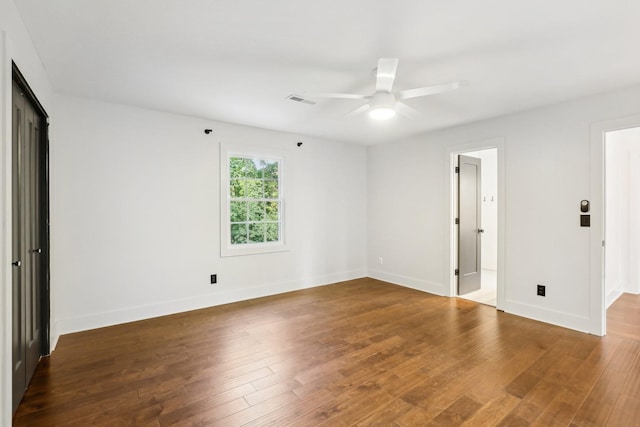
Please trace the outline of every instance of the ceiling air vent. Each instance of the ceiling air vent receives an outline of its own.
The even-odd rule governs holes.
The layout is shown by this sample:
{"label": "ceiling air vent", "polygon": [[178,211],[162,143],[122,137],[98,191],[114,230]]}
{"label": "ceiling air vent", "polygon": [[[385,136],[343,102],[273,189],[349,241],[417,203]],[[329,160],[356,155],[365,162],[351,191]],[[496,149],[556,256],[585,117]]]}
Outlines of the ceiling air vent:
{"label": "ceiling air vent", "polygon": [[316,104],[316,102],[306,99],[298,95],[292,94],[288,96],[287,95],[287,99],[298,102],[312,105]]}

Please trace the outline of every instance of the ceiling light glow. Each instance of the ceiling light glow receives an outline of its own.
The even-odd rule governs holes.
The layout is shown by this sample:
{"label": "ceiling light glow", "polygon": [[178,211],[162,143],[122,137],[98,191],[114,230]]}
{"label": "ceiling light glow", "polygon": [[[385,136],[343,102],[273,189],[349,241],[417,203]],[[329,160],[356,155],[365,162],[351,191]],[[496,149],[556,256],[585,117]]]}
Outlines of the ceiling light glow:
{"label": "ceiling light glow", "polygon": [[372,119],[379,120],[386,120],[391,118],[395,116],[396,112],[393,108],[386,106],[379,107],[373,108],[369,110],[369,115]]}

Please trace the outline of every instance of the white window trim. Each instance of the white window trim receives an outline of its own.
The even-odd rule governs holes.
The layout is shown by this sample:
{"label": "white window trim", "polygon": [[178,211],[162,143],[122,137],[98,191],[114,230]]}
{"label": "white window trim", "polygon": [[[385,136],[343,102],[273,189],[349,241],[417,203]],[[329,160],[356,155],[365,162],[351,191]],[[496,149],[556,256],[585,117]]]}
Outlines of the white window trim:
{"label": "white window trim", "polygon": [[[220,144],[220,234],[221,256],[226,257],[259,254],[288,251],[287,227],[286,220],[287,215],[286,202],[286,152],[274,149],[258,147],[254,145]],[[255,243],[236,245],[231,244],[230,220],[229,167],[229,161],[230,157],[250,157],[268,160],[275,160],[279,162],[279,170],[280,218],[280,241],[276,242]]]}

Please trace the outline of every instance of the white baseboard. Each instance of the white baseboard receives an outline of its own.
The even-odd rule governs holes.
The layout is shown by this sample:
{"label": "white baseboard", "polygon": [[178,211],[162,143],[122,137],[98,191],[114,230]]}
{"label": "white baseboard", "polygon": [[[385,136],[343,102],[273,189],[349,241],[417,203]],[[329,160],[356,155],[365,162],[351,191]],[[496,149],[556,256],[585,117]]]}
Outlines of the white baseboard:
{"label": "white baseboard", "polygon": [[510,300],[505,300],[505,312],[547,323],[583,332],[589,333],[589,318],[586,316],[580,316],[569,314],[563,312],[545,309],[539,307]]}
{"label": "white baseboard", "polygon": [[[518,302],[506,300],[505,303],[505,312],[527,318],[583,332],[589,332],[589,318],[585,316],[578,316],[557,311],[545,309],[535,306]],[[446,287],[442,284],[390,273],[378,270],[369,270],[368,276],[372,278],[414,289],[442,296],[448,296]]]}
{"label": "white baseboard", "polygon": [[612,304],[624,293],[622,287],[617,287],[608,291],[605,297],[605,308],[609,308],[611,304]]}
{"label": "white baseboard", "polygon": [[[443,284],[377,270],[357,270],[284,282],[268,284],[235,290],[225,290],[215,293],[196,296],[189,298],[133,307],[58,320],[52,325],[51,342],[51,349],[54,349],[60,336],[65,334],[167,315],[273,295],[304,289],[311,288],[364,277],[369,277],[413,289],[447,297],[446,288]],[[574,315],[508,300],[505,303],[505,312],[584,332],[589,332],[589,318]]]}
{"label": "white baseboard", "polygon": [[428,281],[407,276],[399,275],[379,270],[369,270],[368,275],[369,277],[402,286],[409,288],[426,292],[442,296],[447,296],[447,290],[444,284]]}
{"label": "white baseboard", "polygon": [[304,289],[316,287],[359,278],[366,277],[366,270],[354,270],[320,276],[310,277],[284,282],[268,284],[234,290],[225,289],[215,293],[195,296],[188,298],[139,306],[127,307],[122,309],[57,320],[52,331],[56,331],[56,335],[51,337],[51,342],[55,345],[61,335],[145,319],[205,308],[268,296]]}
{"label": "white baseboard", "polygon": [[53,322],[50,326],[50,352],[54,351],[57,345],[60,335],[58,332],[57,327],[57,322]]}

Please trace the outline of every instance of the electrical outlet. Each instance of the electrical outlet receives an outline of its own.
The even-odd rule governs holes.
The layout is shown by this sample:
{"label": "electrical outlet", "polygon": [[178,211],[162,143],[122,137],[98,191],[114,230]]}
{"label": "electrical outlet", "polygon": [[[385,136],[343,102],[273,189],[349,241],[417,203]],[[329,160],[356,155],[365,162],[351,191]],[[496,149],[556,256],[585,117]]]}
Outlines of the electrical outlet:
{"label": "electrical outlet", "polygon": [[210,277],[210,283],[212,284],[216,284],[217,282],[217,274],[211,274]]}
{"label": "electrical outlet", "polygon": [[383,265],[384,262],[383,257],[379,257],[379,264],[382,265]]}
{"label": "electrical outlet", "polygon": [[537,295],[540,296],[546,296],[546,287],[547,286],[538,284],[537,287]]}

